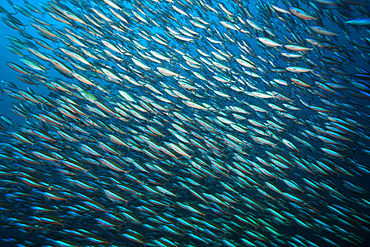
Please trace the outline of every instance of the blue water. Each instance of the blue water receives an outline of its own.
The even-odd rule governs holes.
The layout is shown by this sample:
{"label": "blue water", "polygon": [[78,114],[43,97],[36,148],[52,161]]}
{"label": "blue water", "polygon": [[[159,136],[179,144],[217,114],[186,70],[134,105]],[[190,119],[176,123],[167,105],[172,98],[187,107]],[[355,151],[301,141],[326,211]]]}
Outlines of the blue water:
{"label": "blue water", "polygon": [[[49,89],[42,85],[35,86],[26,84],[17,78],[20,74],[11,69],[5,62],[11,61],[21,65],[19,57],[7,50],[6,47],[9,43],[5,36],[10,35],[17,37],[22,38],[17,31],[10,28],[2,22],[0,22],[0,74],[0,80],[12,82],[20,89],[27,90],[28,87],[39,94],[47,96],[51,93]],[[333,97],[329,99],[337,103],[360,104],[358,118],[353,117],[351,118],[362,123],[368,124],[370,120],[369,100],[365,98],[361,98],[353,97],[345,91],[340,91],[337,97]],[[2,101],[0,100],[1,114],[12,120],[17,126],[21,126],[25,124],[26,120],[11,111],[16,100],[4,93],[1,97]],[[298,234],[303,236],[307,239],[311,239],[321,246],[329,246],[326,242],[316,237],[311,230],[309,233],[305,228],[301,228],[283,227],[279,226],[280,232],[290,235]],[[347,168],[355,174],[355,178],[346,176],[345,179],[368,190],[370,186],[367,179],[367,175],[358,174],[355,169],[351,169],[352,164],[344,161],[338,161],[342,166]],[[356,67],[370,70],[370,66],[357,51],[357,55],[351,58],[355,61],[346,67],[345,71],[350,74],[357,74]],[[264,54],[265,47],[256,41],[256,39],[248,37],[237,32],[235,36],[241,41],[243,40],[250,44],[252,49],[257,54]],[[289,173],[289,178],[300,184],[304,183],[301,177],[306,177],[320,180],[320,177],[314,176],[299,169],[294,169]],[[369,159],[367,154],[355,149],[356,153],[351,157],[368,168],[370,167]],[[368,37],[368,30],[361,28],[357,31],[352,28],[348,28],[350,36],[354,39],[359,39],[364,37]],[[368,232],[369,226],[364,225],[368,228],[363,229],[359,226],[357,230],[352,229],[350,230],[365,239],[361,246],[366,246],[369,241]],[[302,107],[302,115],[314,122],[322,121],[315,112],[306,108]],[[317,97],[311,101],[310,95],[305,95],[301,93],[296,93],[301,97],[300,99],[314,105],[326,106]],[[283,133],[283,138],[289,134],[299,135],[307,126],[295,125],[295,128],[289,129],[289,133]],[[356,203],[348,205],[343,205],[359,212],[369,215],[369,208],[361,207]],[[16,228],[11,230],[3,230],[1,238],[18,237],[19,233]],[[60,77],[66,81],[70,80],[76,83],[76,79],[63,78],[60,73],[52,69],[48,69],[47,75],[49,78],[56,77]],[[242,54],[236,45],[228,43],[225,48],[236,57]],[[323,20],[326,25],[325,27],[337,33],[343,31],[336,25],[327,25],[332,22],[324,15]],[[365,128],[361,131],[368,136],[360,141],[362,145],[356,144],[358,148],[365,147],[370,144],[369,131]],[[249,2],[249,11],[253,16],[257,16],[262,10],[256,8],[256,4],[252,1]],[[258,99],[250,99],[246,94],[237,99],[242,100],[247,100],[251,104],[263,106]],[[342,188],[342,176],[330,176],[330,181],[334,184]],[[217,103],[219,107],[232,106],[236,102],[222,99]],[[350,45],[342,33],[336,39],[336,43],[344,45]],[[282,59],[277,56],[270,62],[283,67],[287,64]],[[319,154],[304,150],[301,155],[310,156],[318,159],[323,158]],[[260,80],[256,78],[255,86],[263,91],[268,87]],[[46,15],[43,17],[57,27],[62,25]],[[187,55],[197,57],[197,52],[191,45]],[[327,204],[340,204],[340,202],[332,198],[326,198]],[[249,150],[252,154],[264,151],[265,146],[259,146],[257,151]],[[255,116],[260,120],[266,119],[265,115],[256,112]],[[214,13],[207,17],[209,21],[218,21]],[[9,3],[4,2],[0,4],[8,10],[11,10]],[[28,23],[29,18],[17,16],[22,22]],[[229,94],[236,97],[239,95],[230,90],[224,90]],[[349,196],[354,196],[354,194],[344,190],[339,191]],[[0,246],[13,246],[15,245],[3,241]],[[347,117],[345,112],[337,114],[339,118],[343,118]],[[336,241],[342,246],[353,246],[348,243]],[[319,146],[322,142],[314,140],[311,144]],[[35,240],[40,239],[36,236],[26,236],[30,239]],[[269,52],[279,54],[276,50],[268,48]],[[10,138],[2,137],[2,142],[8,142]],[[280,181],[276,185],[284,188],[284,183]],[[13,1],[14,4],[22,5],[23,1]],[[224,4],[231,9],[235,8],[235,4],[228,5]],[[292,34],[285,30],[282,34],[288,36]],[[152,28],[151,31],[161,32],[159,28]],[[39,37],[35,31],[28,33],[34,36]],[[45,1],[32,1],[36,5]],[[220,25],[219,30],[225,32],[225,28]],[[171,45],[176,45],[176,40],[171,40]],[[168,82],[169,85],[177,86],[174,82]],[[302,25],[306,25],[303,21],[297,20]],[[50,41],[47,42],[52,45],[61,45],[59,44],[54,44]],[[149,43],[143,40],[142,44],[146,45]],[[283,6],[280,1],[275,5]],[[332,66],[327,63],[320,66]],[[249,192],[250,196],[258,192]],[[128,246],[135,246],[130,241]],[[27,30],[35,30],[26,26]],[[320,63],[317,56],[315,62]],[[368,194],[363,197],[370,199]],[[235,62],[232,66],[239,66]],[[297,87],[297,91],[303,88]],[[139,89],[134,92],[140,93]],[[333,12],[339,15],[338,11]],[[163,36],[167,35],[162,31]],[[211,47],[204,47],[211,50]],[[178,242],[182,239],[178,237]],[[159,84],[155,85],[158,89]],[[212,103],[211,98],[208,102]],[[81,10],[82,13],[87,10]],[[305,77],[308,81],[313,82]],[[366,85],[369,86],[368,80]],[[343,98],[339,96],[343,94]],[[234,239],[238,239],[237,235]]]}

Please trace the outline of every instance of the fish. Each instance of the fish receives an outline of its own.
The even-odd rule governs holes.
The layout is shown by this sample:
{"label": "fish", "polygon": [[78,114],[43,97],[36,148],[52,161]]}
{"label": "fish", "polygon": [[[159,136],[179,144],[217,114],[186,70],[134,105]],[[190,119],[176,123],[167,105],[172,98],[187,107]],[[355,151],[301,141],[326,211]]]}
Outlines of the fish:
{"label": "fish", "polygon": [[33,2],[8,0],[0,5],[1,20],[5,25],[1,36],[10,55],[4,57],[6,69],[19,76],[13,82],[1,75],[0,90],[4,99],[11,99],[10,110],[25,121],[21,122],[2,111],[0,118],[0,194],[3,199],[0,204],[2,229],[11,229],[17,237],[0,239],[19,246],[273,246],[365,246],[369,241],[370,207],[368,178],[370,174],[367,158],[370,154],[369,115],[370,84],[368,27],[370,14],[367,2],[359,0],[215,1],[189,0],[145,1],[89,0],[43,1],[38,6]]}

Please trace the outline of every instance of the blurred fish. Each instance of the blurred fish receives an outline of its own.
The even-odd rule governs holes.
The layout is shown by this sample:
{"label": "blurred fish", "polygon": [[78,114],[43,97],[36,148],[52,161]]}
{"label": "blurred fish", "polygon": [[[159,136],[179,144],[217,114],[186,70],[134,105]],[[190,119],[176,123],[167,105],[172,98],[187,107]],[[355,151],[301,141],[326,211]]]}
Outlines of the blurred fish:
{"label": "blurred fish", "polygon": [[364,181],[370,173],[366,159],[370,154],[369,120],[370,74],[366,65],[370,62],[368,31],[370,13],[368,3],[354,0],[278,1],[160,1],[120,1],[114,0],[44,1],[37,6],[25,1],[20,5],[8,1],[9,6],[0,7],[3,21],[12,35],[4,35],[10,44],[5,47],[22,62],[9,57],[6,62],[22,82],[47,88],[45,93],[7,81],[1,81],[1,91],[14,99],[11,110],[26,121],[21,126],[3,113],[0,117],[0,133],[3,138],[0,147],[0,184],[2,227],[14,229],[22,237],[1,239],[19,246],[327,246],[365,245],[369,242],[370,206],[368,186]]}

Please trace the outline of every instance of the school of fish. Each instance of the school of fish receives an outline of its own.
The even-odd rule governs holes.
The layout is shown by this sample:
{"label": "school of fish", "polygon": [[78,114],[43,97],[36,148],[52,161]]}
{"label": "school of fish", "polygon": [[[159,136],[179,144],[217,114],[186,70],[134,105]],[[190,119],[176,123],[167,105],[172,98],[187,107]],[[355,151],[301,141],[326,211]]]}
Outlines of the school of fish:
{"label": "school of fish", "polygon": [[[0,116],[1,145],[0,150],[0,221],[3,229],[14,229],[20,236],[1,239],[19,246],[230,246],[366,246],[370,232],[370,201],[366,179],[369,175],[370,113],[370,3],[364,0],[258,0],[254,1],[166,0],[50,0],[37,4],[29,0],[18,5],[8,0],[0,9],[2,21],[19,35],[6,35],[8,50],[19,57],[19,61],[7,61],[7,65],[18,74],[19,82],[1,81],[1,92],[14,100],[11,111],[25,119],[25,124],[17,125],[7,116]],[[48,94],[37,93],[36,87],[47,89]],[[27,84],[27,89],[21,89],[19,83]]]}

